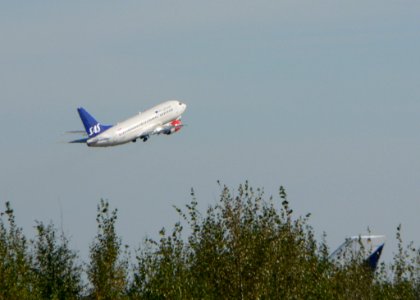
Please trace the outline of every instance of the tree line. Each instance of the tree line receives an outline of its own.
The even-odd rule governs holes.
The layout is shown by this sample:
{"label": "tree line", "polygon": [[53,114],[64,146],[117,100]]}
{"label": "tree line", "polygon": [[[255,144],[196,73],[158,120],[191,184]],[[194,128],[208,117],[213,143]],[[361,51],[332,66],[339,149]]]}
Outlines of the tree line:
{"label": "tree line", "polygon": [[199,210],[195,192],[191,190],[191,201],[183,208],[174,207],[181,218],[169,231],[162,227],[158,239],[146,238],[138,249],[131,253],[116,231],[117,209],[110,209],[108,201],[101,200],[97,207],[97,233],[90,246],[88,262],[82,262],[76,251],[72,249],[68,238],[51,223],[36,222],[36,235],[29,241],[16,223],[14,210],[7,201],[0,217],[0,300],[5,299],[420,299],[420,250],[411,243],[404,245],[401,236],[401,226],[397,226],[396,235],[398,248],[390,263],[382,262],[374,272],[364,263],[361,255],[353,257],[351,263],[339,267],[329,260],[329,250],[325,242],[325,236],[318,242],[309,223],[310,214],[303,216],[294,216],[284,188],[280,187],[278,197],[266,198],[262,189],[254,189],[246,182],[236,190],[220,185],[220,199],[204,211]]}

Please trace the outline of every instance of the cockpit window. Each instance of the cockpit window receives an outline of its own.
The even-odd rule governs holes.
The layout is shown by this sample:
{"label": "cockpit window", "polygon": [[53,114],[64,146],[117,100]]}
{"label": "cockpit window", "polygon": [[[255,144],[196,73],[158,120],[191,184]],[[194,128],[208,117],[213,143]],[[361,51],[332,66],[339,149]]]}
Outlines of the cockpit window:
{"label": "cockpit window", "polygon": [[179,101],[179,105],[182,105],[181,101],[180,103]]}

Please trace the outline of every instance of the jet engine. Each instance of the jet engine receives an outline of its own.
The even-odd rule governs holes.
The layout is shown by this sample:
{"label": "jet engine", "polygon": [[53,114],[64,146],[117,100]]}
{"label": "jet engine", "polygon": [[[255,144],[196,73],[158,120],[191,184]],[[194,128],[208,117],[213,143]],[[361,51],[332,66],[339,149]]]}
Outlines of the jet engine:
{"label": "jet engine", "polygon": [[164,129],[164,133],[167,135],[169,135],[177,132],[181,129],[183,125],[181,121],[182,120],[175,120],[171,122],[170,121],[169,125],[165,131]]}
{"label": "jet engine", "polygon": [[179,131],[183,126],[182,121],[178,119],[158,127],[153,131],[153,134],[164,134],[169,135]]}

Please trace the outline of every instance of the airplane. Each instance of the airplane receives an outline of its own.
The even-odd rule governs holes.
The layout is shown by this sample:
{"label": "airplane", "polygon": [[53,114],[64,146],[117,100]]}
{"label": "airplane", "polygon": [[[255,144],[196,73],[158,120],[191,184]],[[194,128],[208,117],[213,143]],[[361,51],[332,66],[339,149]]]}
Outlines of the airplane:
{"label": "airplane", "polygon": [[344,266],[349,263],[360,255],[364,262],[374,271],[376,268],[385,244],[386,237],[383,235],[368,235],[364,236],[353,236],[346,239],[344,243],[339,246],[328,258],[339,266]]}
{"label": "airplane", "polygon": [[[138,138],[145,142],[149,139],[151,135],[157,135],[162,134],[169,135],[178,132],[184,126],[181,121],[181,115],[186,109],[187,105],[181,101],[175,100],[170,100],[157,105],[128,119],[114,125],[103,125],[99,122],[83,108],[79,107],[77,110],[84,126],[87,137],[80,139],[71,141],[68,143],[84,143],[91,147],[103,147],[114,146],[136,141]],[[70,133],[80,133],[80,131],[74,131]]]}

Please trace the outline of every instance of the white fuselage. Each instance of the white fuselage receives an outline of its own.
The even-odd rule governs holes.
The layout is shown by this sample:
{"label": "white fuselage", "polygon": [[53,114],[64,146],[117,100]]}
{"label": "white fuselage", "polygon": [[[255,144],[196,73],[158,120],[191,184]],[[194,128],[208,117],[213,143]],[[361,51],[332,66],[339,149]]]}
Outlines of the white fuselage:
{"label": "white fuselage", "polygon": [[181,115],[186,109],[186,104],[176,100],[170,100],[172,101],[167,101],[151,108],[113,126],[107,130],[100,134],[87,140],[88,146],[97,147],[104,147],[118,145],[134,141],[138,138],[142,138],[151,134],[159,133],[159,130],[166,124],[172,121],[179,119]]}

